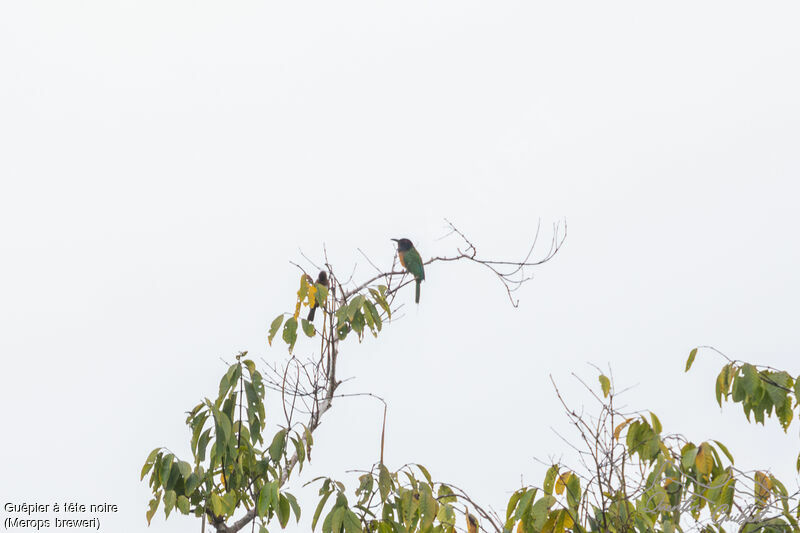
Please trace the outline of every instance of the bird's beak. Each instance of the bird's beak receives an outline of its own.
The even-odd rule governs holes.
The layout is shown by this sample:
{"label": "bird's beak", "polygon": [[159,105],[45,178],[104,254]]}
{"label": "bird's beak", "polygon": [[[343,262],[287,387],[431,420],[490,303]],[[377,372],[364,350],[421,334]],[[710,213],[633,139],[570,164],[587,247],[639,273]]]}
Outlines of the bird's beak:
{"label": "bird's beak", "polygon": [[399,242],[399,239],[393,238],[389,239],[396,242]]}

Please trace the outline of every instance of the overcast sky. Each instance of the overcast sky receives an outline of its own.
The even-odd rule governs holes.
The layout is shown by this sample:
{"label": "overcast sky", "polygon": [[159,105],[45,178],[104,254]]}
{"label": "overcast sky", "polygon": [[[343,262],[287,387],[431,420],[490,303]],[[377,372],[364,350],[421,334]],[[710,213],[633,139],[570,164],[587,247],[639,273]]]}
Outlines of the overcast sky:
{"label": "overcast sky", "polygon": [[[773,418],[764,427],[747,424],[739,406],[715,404],[713,382],[723,360],[702,352],[690,374],[682,373],[688,351],[697,344],[711,344],[733,357],[798,372],[800,118],[800,7],[794,2],[557,2],[308,2],[279,6],[259,2],[87,1],[8,1],[0,4],[0,326],[3,473],[0,477],[1,501],[111,503],[121,507],[101,528],[108,533],[144,531],[149,489],[137,476],[148,451],[161,444],[190,459],[184,411],[215,391],[226,361],[241,349],[271,362],[285,358],[285,349],[266,347],[266,327],[276,314],[293,308],[300,250],[319,260],[324,243],[337,269],[370,275],[357,247],[388,268],[394,254],[390,237],[410,237],[425,258],[453,250],[443,219],[455,222],[488,258],[517,259],[526,251],[539,219],[546,239],[552,223],[567,218],[569,234],[563,250],[521,290],[514,310],[497,280],[472,264],[430,265],[418,309],[408,289],[406,314],[376,339],[342,345],[339,375],[354,377],[341,392],[371,391],[389,401],[385,461],[394,469],[407,462],[423,462],[437,479],[453,482],[500,511],[520,482],[540,484],[546,461],[574,457],[553,430],[571,435],[548,377],[552,375],[569,401],[590,406],[570,372],[596,384],[595,364],[612,370],[629,408],[655,410],[667,431],[726,443],[742,468],[770,467],[794,488],[799,422],[784,435]],[[381,404],[361,398],[336,401],[315,438],[314,460],[302,480],[323,474],[350,480],[345,470],[367,468],[379,458]],[[159,512],[149,531],[197,531],[197,520]],[[315,491],[296,490],[303,503],[305,531],[316,502]]]}

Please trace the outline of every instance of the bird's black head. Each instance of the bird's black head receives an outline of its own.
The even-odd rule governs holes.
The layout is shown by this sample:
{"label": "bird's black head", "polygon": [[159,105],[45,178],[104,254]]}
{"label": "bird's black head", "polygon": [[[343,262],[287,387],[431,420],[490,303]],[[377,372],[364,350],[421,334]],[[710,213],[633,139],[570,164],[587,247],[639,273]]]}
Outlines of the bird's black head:
{"label": "bird's black head", "polygon": [[320,271],[318,277],[316,281],[316,283],[326,286],[328,286],[328,277],[326,272],[324,271]]}
{"label": "bird's black head", "polygon": [[413,246],[412,242],[406,238],[396,239],[392,238],[393,241],[397,242],[397,247],[398,251],[403,252],[410,250]]}

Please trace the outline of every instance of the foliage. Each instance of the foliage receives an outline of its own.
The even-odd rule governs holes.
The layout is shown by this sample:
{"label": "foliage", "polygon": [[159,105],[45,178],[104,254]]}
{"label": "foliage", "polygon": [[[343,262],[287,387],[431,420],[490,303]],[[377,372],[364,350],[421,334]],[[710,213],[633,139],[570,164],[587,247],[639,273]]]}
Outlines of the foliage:
{"label": "foliage", "polygon": [[[766,417],[771,417],[773,413],[784,431],[786,432],[794,417],[794,410],[800,403],[800,376],[795,380],[788,372],[728,359],[728,363],[721,369],[716,380],[715,391],[717,401],[721,407],[723,400],[741,404],[748,422],[752,413],[754,421],[763,425]],[[690,353],[685,370],[689,371],[698,352],[698,348],[694,348]]]}
{"label": "foliage", "polygon": [[[741,471],[727,447],[717,440],[694,442],[678,434],[666,434],[658,417],[650,411],[623,412],[615,406],[617,394],[613,379],[601,373],[598,377],[599,390],[587,387],[599,405],[596,416],[568,407],[556,386],[556,394],[578,436],[569,443],[578,453],[576,466],[565,462],[549,465],[540,486],[520,486],[509,498],[504,516],[479,505],[464,491],[450,483],[434,480],[425,466],[410,463],[393,472],[381,460],[359,476],[356,488],[349,493],[344,483],[326,476],[309,481],[319,484],[319,496],[310,524],[323,533],[444,533],[490,531],[501,533],[605,533],[698,531],[724,533],[732,527],[742,533],[800,531],[797,493],[789,494],[784,484],[767,470]],[[292,356],[281,368],[269,365],[261,370],[242,351],[222,376],[215,400],[205,398],[187,413],[192,461],[183,460],[166,448],[158,447],[147,456],[140,479],[147,477],[153,495],[145,515],[149,524],[160,506],[168,518],[173,512],[200,517],[218,531],[231,533],[259,525],[261,533],[276,522],[282,529],[301,516],[301,505],[286,487],[296,470],[299,475],[311,456],[314,430],[337,396],[336,364],[340,342],[350,337],[362,341],[366,331],[377,337],[396,311],[395,299],[404,282],[405,272],[392,269],[346,291],[326,261],[329,286],[314,283],[307,274],[301,275],[293,312],[278,315],[267,328],[269,345],[279,336]],[[716,399],[741,403],[748,421],[763,422],[774,413],[785,432],[800,402],[800,377],[767,367],[729,360],[716,379]],[[512,292],[529,277],[515,279],[523,267],[540,265],[552,257],[563,239],[540,261],[507,262],[478,260],[476,247],[451,225],[468,246],[454,257],[433,258],[427,262],[464,260],[483,264],[501,280],[513,304]],[[280,393],[285,420],[267,419],[264,404],[267,389]],[[300,338],[318,340],[320,348],[304,362],[292,355]],[[300,317],[302,308],[316,305],[324,312],[321,327]],[[690,370],[699,350],[692,350],[684,368]],[[297,412],[309,415],[305,424],[294,421]],[[265,435],[266,427],[276,427],[275,434]]]}
{"label": "foliage", "polygon": [[[380,284],[375,287],[369,287],[362,293],[356,295],[346,303],[337,307],[334,314],[336,320],[334,324],[337,340],[344,340],[351,331],[355,332],[361,342],[366,328],[375,336],[381,331],[384,319],[391,319],[391,310],[387,295],[388,286]],[[313,283],[308,275],[302,275],[300,279],[300,287],[297,293],[297,301],[294,313],[284,322],[285,314],[278,315],[272,322],[269,328],[268,341],[270,345],[283,323],[282,338],[291,353],[297,340],[298,320],[302,305],[312,306],[315,300],[318,306],[325,306],[328,295],[328,288],[323,285]],[[314,337],[317,333],[314,325],[305,319],[300,319],[302,330],[307,337]]]}
{"label": "foliage", "polygon": [[599,380],[603,396],[595,395],[601,405],[600,415],[594,418],[565,407],[565,412],[580,434],[578,441],[587,445],[578,453],[582,469],[571,469],[557,463],[549,468],[540,487],[523,487],[509,499],[503,530],[522,533],[579,532],[670,532],[691,529],[724,532],[727,524],[742,524],[741,531],[797,531],[796,506],[782,482],[767,471],[743,472],[735,468],[734,459],[726,446],[715,440],[698,443],[692,442],[679,435],[666,435],[655,413],[625,414],[614,408],[615,391],[611,380],[602,374]]}
{"label": "foliage", "polygon": [[265,422],[264,398],[265,388],[261,374],[244,352],[237,355],[237,362],[231,365],[220,381],[218,396],[213,402],[206,398],[188,413],[186,424],[192,429],[191,445],[193,464],[182,460],[165,448],[156,448],[149,455],[141,471],[141,479],[151,472],[149,483],[154,495],[147,513],[148,524],[162,501],[166,518],[175,508],[184,515],[193,514],[198,517],[207,514],[213,524],[222,524],[240,506],[257,509],[257,515],[264,525],[275,516],[283,527],[290,519],[290,508],[299,520],[300,508],[293,494],[280,490],[281,479],[289,473],[286,469],[288,444],[293,444],[301,465],[311,449],[312,439],[310,433],[281,428],[266,447],[262,434]]}
{"label": "foliage", "polygon": [[[334,298],[335,291],[313,281],[305,273],[300,280],[294,312],[286,319],[287,314],[280,314],[269,326],[268,341],[271,345],[282,325],[281,337],[291,354],[298,340],[298,325],[307,338],[319,337],[322,355],[321,359],[302,366],[292,358],[299,375],[301,366],[308,376],[311,394],[304,393],[298,380],[292,385],[287,382],[288,364],[281,382],[266,379],[246,353],[240,353],[221,379],[216,401],[205,399],[189,411],[186,421],[191,430],[192,463],[182,460],[165,448],[156,448],[148,455],[141,473],[142,480],[150,472],[149,484],[153,494],[146,516],[149,524],[162,502],[166,518],[175,510],[207,519],[219,531],[237,531],[252,520],[258,520],[263,532],[274,518],[284,528],[293,514],[298,521],[302,510],[294,495],[282,489],[296,466],[302,472],[303,463],[310,458],[313,432],[322,414],[329,407],[338,384],[335,375],[335,362],[339,344],[352,330],[360,342],[366,330],[376,336],[382,329],[384,321],[391,318],[390,289],[385,285],[367,286],[338,300]],[[267,425],[264,402],[267,385],[291,396],[291,413],[298,398],[304,403],[310,395],[313,404],[309,424],[296,424],[288,412],[284,423],[268,442],[261,434]],[[318,331],[312,323],[299,317],[302,307],[315,304],[327,310],[322,329]],[[241,507],[247,510],[246,515],[231,526],[225,525]]]}
{"label": "foliage", "polygon": [[344,484],[329,478],[319,478],[312,481],[322,481],[319,493],[320,497],[311,526],[315,529],[331,495],[335,493],[336,497],[324,518],[321,527],[322,533],[338,532],[343,530],[347,533],[366,531],[388,533],[417,531],[431,533],[451,533],[455,532],[456,516],[455,503],[458,497],[452,488],[446,484],[433,482],[426,468],[421,465],[406,466],[395,472],[391,472],[381,463],[359,477],[359,485],[354,494],[354,503],[350,506],[346,497]]}

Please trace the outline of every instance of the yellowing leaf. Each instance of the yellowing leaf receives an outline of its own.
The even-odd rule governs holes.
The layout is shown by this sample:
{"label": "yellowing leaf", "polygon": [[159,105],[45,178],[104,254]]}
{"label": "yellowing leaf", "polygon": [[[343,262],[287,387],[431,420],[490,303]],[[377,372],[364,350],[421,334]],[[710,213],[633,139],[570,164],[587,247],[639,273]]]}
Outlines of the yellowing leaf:
{"label": "yellowing leaf", "polygon": [[317,289],[315,285],[310,285],[308,288],[307,301],[306,305],[311,307],[315,304]]}
{"label": "yellowing leaf", "polygon": [[566,510],[562,510],[563,514],[563,526],[565,529],[569,529],[573,527],[574,523],[573,519],[570,513]]}
{"label": "yellowing leaf", "polygon": [[467,519],[468,533],[478,533],[478,521],[476,517],[467,511],[466,518]]}
{"label": "yellowing leaf", "polygon": [[614,430],[614,439],[618,441],[621,431],[634,419],[633,417],[627,419],[623,422],[618,425]]}
{"label": "yellowing leaf", "polygon": [[685,369],[685,373],[689,371],[695,359],[697,352],[697,348],[693,348],[695,349],[692,349],[686,363]]}
{"label": "yellowing leaf", "polygon": [[294,316],[295,320],[298,318],[301,308],[309,292],[310,287],[313,287],[313,281],[307,274],[302,274],[300,278],[300,285],[299,289],[297,293],[297,301]]}
{"label": "yellowing leaf", "polygon": [[610,382],[609,378],[604,375],[601,374],[598,379],[601,385],[601,387],[604,397],[608,397],[610,390]]}
{"label": "yellowing leaf", "polygon": [[705,475],[709,475],[713,469],[714,463],[713,453],[709,444],[704,442],[699,447],[695,460],[695,465],[699,473]]}
{"label": "yellowing leaf", "polygon": [[770,496],[770,492],[772,485],[770,478],[766,473],[757,470],[754,475],[754,492],[756,500],[756,504],[761,507],[765,506]]}
{"label": "yellowing leaf", "polygon": [[557,495],[562,495],[570,478],[572,475],[570,471],[560,474],[556,481],[555,486],[555,491]]}

